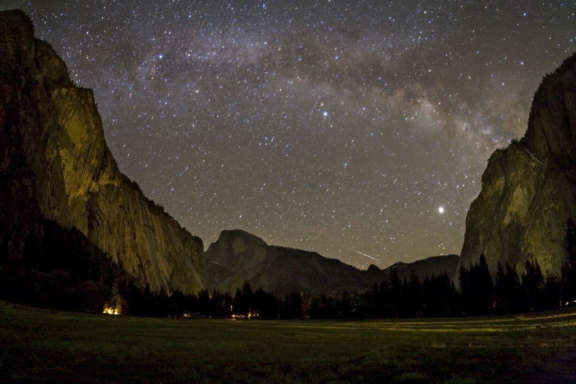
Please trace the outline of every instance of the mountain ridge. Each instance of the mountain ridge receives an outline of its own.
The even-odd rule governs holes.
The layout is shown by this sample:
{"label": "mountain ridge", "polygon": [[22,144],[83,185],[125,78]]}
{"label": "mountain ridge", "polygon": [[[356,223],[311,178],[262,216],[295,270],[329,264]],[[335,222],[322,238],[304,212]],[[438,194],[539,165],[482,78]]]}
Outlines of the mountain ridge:
{"label": "mountain ridge", "polygon": [[421,279],[442,274],[452,275],[458,263],[458,255],[437,256],[410,263],[397,263],[383,270],[373,265],[366,270],[361,270],[340,260],[323,256],[317,253],[288,247],[269,245],[261,238],[243,230],[223,230],[218,239],[209,246],[205,253],[205,257],[211,288],[219,291],[232,293],[247,281],[254,289],[261,288],[272,292],[284,294],[294,291],[307,292],[315,294],[330,294],[345,291],[366,291],[374,285],[390,278],[392,272],[397,273],[402,280],[407,280],[413,272]]}

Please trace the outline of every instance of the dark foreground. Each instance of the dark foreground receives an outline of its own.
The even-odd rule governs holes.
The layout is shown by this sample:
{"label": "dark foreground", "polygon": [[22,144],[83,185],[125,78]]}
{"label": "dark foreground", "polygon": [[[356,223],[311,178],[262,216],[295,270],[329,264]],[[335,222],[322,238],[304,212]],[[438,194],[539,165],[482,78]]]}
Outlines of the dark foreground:
{"label": "dark foreground", "polygon": [[260,383],[465,383],[576,383],[576,312],[492,318],[407,321],[243,321],[221,320],[179,320],[105,316],[47,311],[0,302],[0,382],[126,383],[192,383],[217,382]]}

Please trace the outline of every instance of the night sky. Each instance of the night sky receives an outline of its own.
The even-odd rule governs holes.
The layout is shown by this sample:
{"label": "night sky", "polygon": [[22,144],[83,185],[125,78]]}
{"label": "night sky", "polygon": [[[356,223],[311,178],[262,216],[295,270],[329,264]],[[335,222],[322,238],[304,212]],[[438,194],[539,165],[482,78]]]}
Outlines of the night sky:
{"label": "night sky", "polygon": [[467,208],[480,190],[480,179],[490,153],[524,134],[531,98],[542,78],[576,50],[576,1],[413,1],[276,0],[264,1],[111,1],[36,1],[0,1],[1,8],[22,7],[35,21],[37,36],[50,42],[67,63],[76,84],[94,89],[109,145],[122,171],[139,183],[145,194],[160,204],[185,227],[209,245],[223,229],[240,228],[260,236],[269,243],[316,251],[363,268],[371,263],[384,267],[398,261],[410,261],[428,256],[459,252],[463,241]]}

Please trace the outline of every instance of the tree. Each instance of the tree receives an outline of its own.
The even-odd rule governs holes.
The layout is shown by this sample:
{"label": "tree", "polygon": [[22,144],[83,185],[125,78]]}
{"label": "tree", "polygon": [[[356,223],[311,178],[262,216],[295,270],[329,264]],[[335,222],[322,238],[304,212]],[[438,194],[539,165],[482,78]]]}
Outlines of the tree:
{"label": "tree", "polygon": [[233,301],[233,310],[234,314],[243,316],[248,317],[254,310],[254,294],[250,285],[248,282],[245,282],[242,287],[237,289]]}
{"label": "tree", "polygon": [[539,265],[537,261],[528,259],[525,263],[525,271],[522,280],[522,286],[527,302],[528,310],[532,311],[541,309],[541,289],[544,279]]}
{"label": "tree", "polygon": [[495,291],[496,311],[501,314],[508,313],[513,313],[523,311],[525,307],[524,293],[518,276],[515,270],[508,264],[504,265],[499,262],[498,266],[495,287]]}
{"label": "tree", "polygon": [[485,256],[481,254],[478,264],[472,265],[470,269],[462,268],[460,272],[461,295],[462,299],[462,306],[466,314],[471,315],[477,315],[490,313],[493,309],[493,282],[487,264]]}
{"label": "tree", "polygon": [[567,258],[562,267],[561,276],[561,299],[564,305],[571,303],[576,299],[576,226],[571,218],[569,218],[567,224],[566,242]]}
{"label": "tree", "polygon": [[425,278],[421,285],[421,297],[422,315],[427,316],[432,316],[436,317],[443,316],[453,316],[457,311],[457,306],[458,294],[451,282],[450,277],[446,274],[429,278]]}
{"label": "tree", "polygon": [[272,294],[268,293],[261,289],[258,289],[254,294],[254,311],[258,314],[259,318],[264,319],[272,319],[277,318],[278,307],[276,298]]}
{"label": "tree", "polygon": [[320,295],[322,296],[313,298],[310,310],[310,317],[317,319],[329,319],[338,317],[336,313],[334,299],[325,295]]}
{"label": "tree", "polygon": [[402,283],[396,270],[392,270],[390,274],[388,294],[386,299],[389,300],[390,308],[390,316],[397,317],[401,316],[401,308],[404,297],[403,283]]}
{"label": "tree", "polygon": [[77,304],[78,308],[91,312],[96,313],[100,313],[105,303],[105,298],[100,291],[100,289],[96,283],[91,280],[80,282],[76,288]]}
{"label": "tree", "polygon": [[421,309],[422,299],[420,295],[420,283],[416,273],[412,271],[408,280],[405,280],[402,285],[402,299],[399,305],[399,313],[401,317],[414,317],[418,315]]}
{"label": "tree", "polygon": [[204,289],[199,292],[198,297],[198,311],[207,317],[211,316],[210,306],[211,308],[210,297],[209,292],[205,289]]}
{"label": "tree", "polygon": [[297,319],[302,317],[302,304],[301,295],[297,292],[292,292],[285,297],[282,303],[280,313],[280,317],[287,319]]}
{"label": "tree", "polygon": [[542,292],[542,309],[547,310],[556,309],[562,306],[562,295],[561,282],[559,278],[555,276],[548,276],[545,281],[544,286]]}

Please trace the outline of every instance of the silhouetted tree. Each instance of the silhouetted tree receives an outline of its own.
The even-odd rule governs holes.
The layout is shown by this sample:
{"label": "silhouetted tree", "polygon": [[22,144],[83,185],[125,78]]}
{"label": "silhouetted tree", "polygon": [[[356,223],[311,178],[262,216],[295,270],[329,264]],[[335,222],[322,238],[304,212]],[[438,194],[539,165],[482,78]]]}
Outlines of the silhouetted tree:
{"label": "silhouetted tree", "polygon": [[219,291],[214,291],[211,296],[210,303],[209,317],[214,318],[224,318],[229,317],[230,313],[230,309],[231,301],[229,295],[225,295],[218,292]]}
{"label": "silhouetted tree", "polygon": [[515,270],[509,265],[505,266],[499,262],[498,266],[495,286],[496,312],[501,314],[519,312],[525,308],[525,304],[524,293],[522,289],[521,283]]}
{"label": "silhouetted tree", "polygon": [[204,289],[199,292],[198,297],[198,312],[202,314],[207,317],[210,317],[211,313],[211,305],[209,292],[205,289]]}
{"label": "silhouetted tree", "polygon": [[258,289],[254,294],[254,309],[261,319],[273,319],[278,317],[278,306],[276,298],[272,294],[268,293],[261,289]]}
{"label": "silhouetted tree", "polygon": [[292,292],[284,297],[284,301],[283,299],[280,306],[280,317],[286,319],[296,319],[302,317],[302,304],[301,295],[296,292]]}
{"label": "silhouetted tree", "polygon": [[430,278],[426,277],[421,285],[421,315],[438,317],[445,316],[453,316],[457,314],[459,297],[457,292],[448,275],[445,274]]}
{"label": "silhouetted tree", "polygon": [[562,306],[562,292],[561,281],[558,277],[554,276],[548,276],[545,280],[542,295],[541,309],[546,310],[556,309]]}
{"label": "silhouetted tree", "polygon": [[76,307],[81,308],[87,311],[95,313],[100,313],[102,310],[106,299],[102,293],[99,286],[95,282],[91,280],[87,280],[80,283],[76,288],[76,297],[77,303]]}
{"label": "silhouetted tree", "polygon": [[247,282],[243,284],[242,288],[237,289],[234,297],[233,306],[233,310],[235,314],[246,316],[253,310],[253,303],[254,299],[252,290],[250,284]]}
{"label": "silhouetted tree", "polygon": [[318,319],[320,318],[324,319],[328,319],[337,318],[338,316],[335,306],[335,299],[322,294],[321,296],[313,298],[310,311],[310,317]]}
{"label": "silhouetted tree", "polygon": [[527,310],[532,311],[541,309],[541,289],[543,285],[544,278],[539,265],[537,261],[528,259],[525,263],[525,271],[522,278],[522,287],[526,300]]}
{"label": "silhouetted tree", "polygon": [[571,218],[569,218],[567,224],[566,242],[567,258],[562,266],[561,277],[561,299],[564,305],[571,304],[576,298],[576,226]]}
{"label": "silhouetted tree", "polygon": [[493,282],[486,262],[485,255],[481,254],[478,264],[472,265],[470,269],[462,268],[460,272],[461,296],[462,306],[466,314],[471,315],[477,315],[490,313],[493,309]]}
{"label": "silhouetted tree", "polygon": [[401,305],[400,313],[402,317],[416,317],[421,316],[423,308],[423,298],[421,295],[421,285],[417,276],[415,272],[411,271],[410,277],[404,282],[403,287],[403,299]]}

